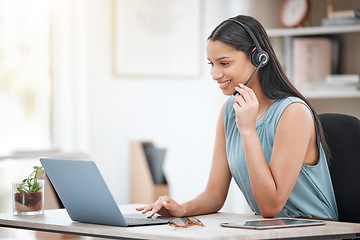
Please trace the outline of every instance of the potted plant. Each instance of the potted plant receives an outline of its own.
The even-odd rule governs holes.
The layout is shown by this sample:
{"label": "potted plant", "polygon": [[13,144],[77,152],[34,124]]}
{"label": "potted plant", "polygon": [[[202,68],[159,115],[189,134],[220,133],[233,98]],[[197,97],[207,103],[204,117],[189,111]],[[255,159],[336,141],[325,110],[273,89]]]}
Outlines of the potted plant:
{"label": "potted plant", "polygon": [[[21,181],[13,182],[13,211],[15,215],[30,215],[43,214],[44,210],[44,180],[39,180],[40,172],[44,168],[41,166],[34,166],[32,171],[28,177]],[[45,177],[45,171],[44,173],[41,177]]]}

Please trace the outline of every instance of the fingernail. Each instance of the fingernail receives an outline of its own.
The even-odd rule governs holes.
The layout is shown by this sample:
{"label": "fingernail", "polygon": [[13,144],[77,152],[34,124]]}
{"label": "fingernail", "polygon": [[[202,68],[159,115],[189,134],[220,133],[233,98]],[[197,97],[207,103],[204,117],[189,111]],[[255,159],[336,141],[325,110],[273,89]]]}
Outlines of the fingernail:
{"label": "fingernail", "polygon": [[239,86],[242,87],[245,85],[240,83]]}

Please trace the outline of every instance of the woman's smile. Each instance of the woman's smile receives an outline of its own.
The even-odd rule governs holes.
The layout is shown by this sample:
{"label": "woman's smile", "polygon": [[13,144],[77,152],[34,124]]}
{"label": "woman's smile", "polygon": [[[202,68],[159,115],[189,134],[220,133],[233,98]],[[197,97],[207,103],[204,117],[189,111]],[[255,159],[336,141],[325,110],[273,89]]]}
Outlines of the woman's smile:
{"label": "woman's smile", "polygon": [[218,82],[220,86],[221,89],[225,89],[229,87],[231,83],[231,80],[227,80],[229,81],[222,82]]}

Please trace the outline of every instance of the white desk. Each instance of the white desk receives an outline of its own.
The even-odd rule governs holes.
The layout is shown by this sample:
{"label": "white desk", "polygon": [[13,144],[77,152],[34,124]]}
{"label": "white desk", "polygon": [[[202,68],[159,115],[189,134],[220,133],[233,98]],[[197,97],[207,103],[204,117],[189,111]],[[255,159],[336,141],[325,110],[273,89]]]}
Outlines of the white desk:
{"label": "white desk", "polygon": [[[303,227],[282,229],[262,230],[256,230],[225,228],[218,225],[223,222],[228,222],[239,221],[247,219],[257,219],[261,218],[253,215],[245,215],[229,213],[221,213],[197,216],[205,225],[205,227],[194,226],[187,228],[175,228],[168,225],[145,226],[139,227],[119,227],[73,222],[64,209],[46,210],[44,215],[32,216],[15,216],[11,213],[0,214],[0,227],[4,227],[24,229],[71,234],[75,234],[83,236],[89,236],[106,238],[125,239],[174,239],[178,240],[183,239],[217,239],[270,239],[274,238],[279,239],[296,239],[317,238],[322,239],[353,238],[360,237],[360,224],[351,223],[329,222],[322,226]],[[134,205],[121,205],[122,213],[133,213]]]}

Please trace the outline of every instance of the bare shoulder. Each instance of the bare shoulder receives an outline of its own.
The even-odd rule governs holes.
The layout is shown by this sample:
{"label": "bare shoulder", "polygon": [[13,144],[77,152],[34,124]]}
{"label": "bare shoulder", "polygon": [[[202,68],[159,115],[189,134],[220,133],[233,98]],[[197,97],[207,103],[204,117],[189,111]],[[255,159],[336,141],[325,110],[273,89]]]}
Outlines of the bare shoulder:
{"label": "bare shoulder", "polygon": [[310,110],[305,104],[297,102],[294,103],[290,104],[284,111],[279,121],[279,124],[284,124],[289,125],[294,127],[299,126],[297,127],[301,126],[303,127],[307,126],[311,128],[314,126],[314,123],[312,114]]}
{"label": "bare shoulder", "polygon": [[224,110],[226,105],[226,101],[222,106],[221,109],[220,114],[224,115]]}
{"label": "bare shoulder", "polygon": [[219,120],[222,119],[220,120],[225,121],[223,120],[224,116],[224,113],[226,105],[226,103],[224,103],[221,108],[219,115]]}

